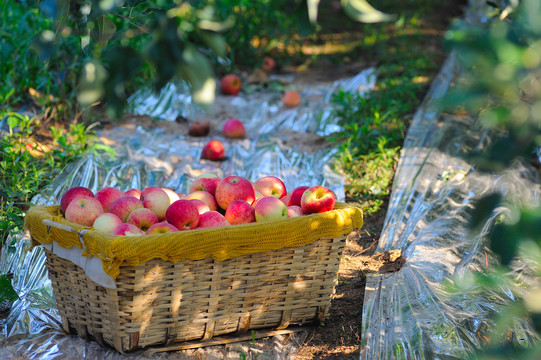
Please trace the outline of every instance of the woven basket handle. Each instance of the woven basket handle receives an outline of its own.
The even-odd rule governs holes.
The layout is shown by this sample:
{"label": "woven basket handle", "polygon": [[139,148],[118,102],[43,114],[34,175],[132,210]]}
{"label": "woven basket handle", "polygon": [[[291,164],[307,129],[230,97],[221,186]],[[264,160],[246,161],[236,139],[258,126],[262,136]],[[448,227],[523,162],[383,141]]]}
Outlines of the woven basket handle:
{"label": "woven basket handle", "polygon": [[42,224],[60,229],[66,231],[70,232],[74,232],[78,234],[81,234],[77,230],[68,225],[63,224],[59,223],[46,219],[44,219],[43,221],[42,219]]}

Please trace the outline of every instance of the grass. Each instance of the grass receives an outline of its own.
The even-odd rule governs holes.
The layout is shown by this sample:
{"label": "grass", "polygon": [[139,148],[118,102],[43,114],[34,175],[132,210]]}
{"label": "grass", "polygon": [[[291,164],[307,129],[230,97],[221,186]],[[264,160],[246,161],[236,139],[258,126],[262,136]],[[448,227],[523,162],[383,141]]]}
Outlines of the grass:
{"label": "grass", "polygon": [[[334,23],[335,19],[321,19],[323,28],[328,30],[320,34],[320,38],[313,41],[316,47],[324,40],[327,48],[333,50],[327,54],[321,52],[309,61],[322,61],[343,66],[354,61],[377,66],[377,80],[375,88],[367,95],[340,92],[331,99],[336,109],[334,116],[345,130],[329,138],[341,149],[335,168],[346,176],[346,201],[359,204],[369,214],[381,210],[390,193],[392,182],[402,143],[413,114],[421,102],[445,55],[441,38],[448,25],[448,20],[434,19],[432,14],[445,12],[452,2],[435,3],[421,0],[412,2],[401,8],[394,2],[382,1],[377,4],[381,10],[397,14],[397,21],[390,23],[363,25],[345,21]],[[332,47],[332,41],[340,42]],[[346,44],[341,49],[339,44]]]}
{"label": "grass", "polygon": [[4,119],[8,126],[8,132],[0,138],[0,249],[8,235],[21,231],[23,227],[25,212],[31,205],[31,199],[53,180],[65,166],[72,162],[87,152],[107,152],[111,154],[111,149],[99,143],[95,133],[91,127],[87,127],[82,124],[71,124],[68,131],[51,126],[50,130],[51,137],[46,139],[46,143],[40,142],[41,137],[38,131],[41,127],[40,118],[12,112],[0,112],[0,119]]}

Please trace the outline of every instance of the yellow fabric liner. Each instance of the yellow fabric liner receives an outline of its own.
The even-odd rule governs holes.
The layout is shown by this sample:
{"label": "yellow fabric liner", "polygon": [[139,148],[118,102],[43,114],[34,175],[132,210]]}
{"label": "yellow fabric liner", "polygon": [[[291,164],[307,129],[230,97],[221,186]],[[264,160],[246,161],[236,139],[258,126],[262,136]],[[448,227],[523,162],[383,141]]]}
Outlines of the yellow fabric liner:
{"label": "yellow fabric liner", "polygon": [[[264,223],[255,223],[216,228],[200,229],[152,235],[132,236],[118,236],[95,231],[88,231],[81,236],[77,232],[86,229],[92,229],[65,220],[60,211],[59,206],[37,206],[30,209],[25,219],[25,226],[29,231],[33,239],[45,245],[55,241],[64,248],[75,246],[82,248],[79,238],[83,241],[84,249],[83,255],[99,257],[102,261],[104,272],[116,279],[120,265],[124,262],[134,266],[154,258],[158,258],[175,263],[184,260],[199,260],[210,257],[219,261],[247,254],[262,252],[287,247],[303,246],[321,238],[331,238],[349,234],[354,229],[360,229],[363,224],[363,214],[361,209],[342,203],[336,203],[333,211]],[[48,226],[41,223],[45,219],[71,226],[77,233]]]}

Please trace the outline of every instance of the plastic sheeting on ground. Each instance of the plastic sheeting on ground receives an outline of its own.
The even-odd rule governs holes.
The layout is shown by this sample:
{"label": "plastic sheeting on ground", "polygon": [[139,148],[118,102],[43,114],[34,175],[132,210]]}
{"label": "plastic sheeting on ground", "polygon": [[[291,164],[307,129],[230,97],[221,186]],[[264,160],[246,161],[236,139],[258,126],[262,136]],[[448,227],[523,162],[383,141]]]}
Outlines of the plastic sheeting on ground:
{"label": "plastic sheeting on ground", "polygon": [[[178,192],[187,192],[190,182],[202,172],[214,172],[220,176],[239,175],[254,181],[264,175],[280,176],[289,190],[301,185],[324,185],[332,189],[340,201],[344,201],[344,179],[331,168],[336,149],[321,149],[307,154],[294,144],[286,145],[279,133],[281,129],[323,134],[338,127],[329,116],[331,95],[338,89],[363,92],[375,84],[375,69],[368,69],[351,78],[329,84],[299,89],[304,100],[298,108],[286,109],[279,105],[280,96],[275,93],[261,93],[218,100],[218,107],[228,115],[242,114],[249,134],[249,139],[233,140],[220,137],[226,148],[227,160],[219,162],[200,160],[202,147],[210,138],[195,138],[174,131],[174,127],[149,129],[138,126],[134,129],[120,126],[100,132],[100,137],[118,151],[116,159],[105,156],[88,156],[65,169],[49,187],[33,199],[33,203],[40,205],[58,204],[64,191],[73,186],[85,186],[95,192],[104,186],[113,186],[123,190],[148,186],[168,187]],[[45,256],[41,246],[29,251],[29,235],[9,239],[0,256],[0,273],[14,273],[13,286],[20,297],[12,305],[6,320],[0,321],[0,359],[24,358],[35,359],[118,359],[122,358],[141,359],[186,359],[203,354],[207,359],[238,358],[243,354],[270,354],[277,359],[288,359],[303,340],[299,337],[290,339],[287,347],[287,339],[276,336],[265,343],[232,345],[189,351],[150,355],[143,350],[122,356],[113,349],[102,348],[96,344],[63,333],[44,262]],[[202,114],[191,102],[186,88],[170,85],[157,95],[142,90],[130,100],[133,112],[172,120],[178,115],[189,115],[192,119]]]}
{"label": "plastic sheeting on ground", "polygon": [[[497,264],[497,259],[487,246],[486,234],[499,216],[509,211],[505,206],[500,207],[484,225],[480,233],[471,233],[468,226],[477,199],[492,192],[501,192],[512,198],[516,205],[538,205],[541,189],[539,173],[527,165],[521,164],[501,174],[489,174],[480,172],[463,160],[463,155],[475,147],[484,148],[490,139],[475,125],[475,119],[460,115],[442,114],[437,104],[460,75],[455,53],[446,62],[409,128],[395,176],[387,214],[377,251],[400,249],[407,262],[398,272],[387,274],[373,274],[367,278],[363,312],[362,359],[463,359],[486,344],[488,339],[495,341],[493,317],[511,304],[521,290],[518,284],[530,282],[528,267],[524,264],[516,270],[517,285],[501,282],[498,289],[487,289],[470,284],[466,291],[454,292],[448,285],[452,283],[465,283],[474,272],[482,272]],[[516,319],[509,336],[514,345],[527,346],[539,340],[525,319]]]}

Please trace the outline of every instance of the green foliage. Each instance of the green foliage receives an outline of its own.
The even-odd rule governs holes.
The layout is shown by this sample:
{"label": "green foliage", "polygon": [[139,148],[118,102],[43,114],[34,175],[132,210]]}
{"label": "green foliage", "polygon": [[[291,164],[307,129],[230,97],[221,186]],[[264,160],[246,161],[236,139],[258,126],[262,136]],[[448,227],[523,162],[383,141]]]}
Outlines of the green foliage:
{"label": "green foliage", "polygon": [[[493,140],[485,148],[468,154],[468,158],[479,170],[496,172],[513,167],[514,163],[519,160],[534,163],[538,162],[534,155],[536,147],[541,146],[541,87],[539,81],[541,69],[541,4],[536,0],[523,0],[519,3],[514,1],[500,9],[493,3],[495,16],[486,24],[475,26],[464,22],[458,23],[447,33],[446,37],[452,47],[457,49],[464,72],[462,80],[446,99],[446,104],[452,108],[462,107],[478,119],[479,125],[490,133]],[[501,285],[494,279],[502,279],[511,283],[517,280],[510,276],[510,264],[520,255],[523,260],[530,262],[536,279],[541,278],[541,206],[514,209],[493,226],[488,236],[490,246],[501,259],[501,267],[494,272],[477,276],[475,282],[486,288],[497,288]],[[538,304],[541,286],[538,282],[526,287],[516,302],[503,310],[495,321],[495,330],[503,340],[514,318],[528,319],[539,336],[541,329],[541,309]],[[538,359],[541,353],[541,345],[532,343],[530,349],[518,348],[509,341],[492,341],[482,353],[475,354],[472,358],[493,359],[495,355],[508,359]],[[514,203],[502,194],[490,194],[478,202],[473,215],[472,231],[476,232],[494,213],[495,208],[503,203]],[[518,7],[510,6],[518,3]]]}
{"label": "green foliage", "polygon": [[[19,107],[33,101],[45,108],[50,107],[56,108],[63,114],[70,110],[75,105],[71,101],[76,84],[76,74],[81,65],[80,60],[82,55],[76,39],[70,37],[65,33],[58,34],[54,52],[49,52],[48,60],[44,61],[36,54],[39,49],[40,40],[49,39],[54,35],[49,29],[54,26],[52,20],[42,15],[37,8],[21,2],[11,1],[0,2],[0,13],[2,20],[0,24],[0,72],[2,76],[0,83],[0,107]],[[63,99],[64,107],[59,106],[59,99]],[[48,94],[40,97],[39,94]]]}
{"label": "green foliage", "polygon": [[8,235],[22,230],[25,212],[30,205],[31,198],[35,195],[56,177],[63,168],[86,152],[103,153],[114,155],[112,149],[100,143],[91,127],[86,127],[81,124],[70,124],[69,132],[65,133],[59,129],[51,126],[52,148],[45,147],[32,137],[36,127],[41,125],[38,119],[11,112],[6,113],[0,113],[0,118],[6,118],[10,133],[0,139],[0,248]]}

